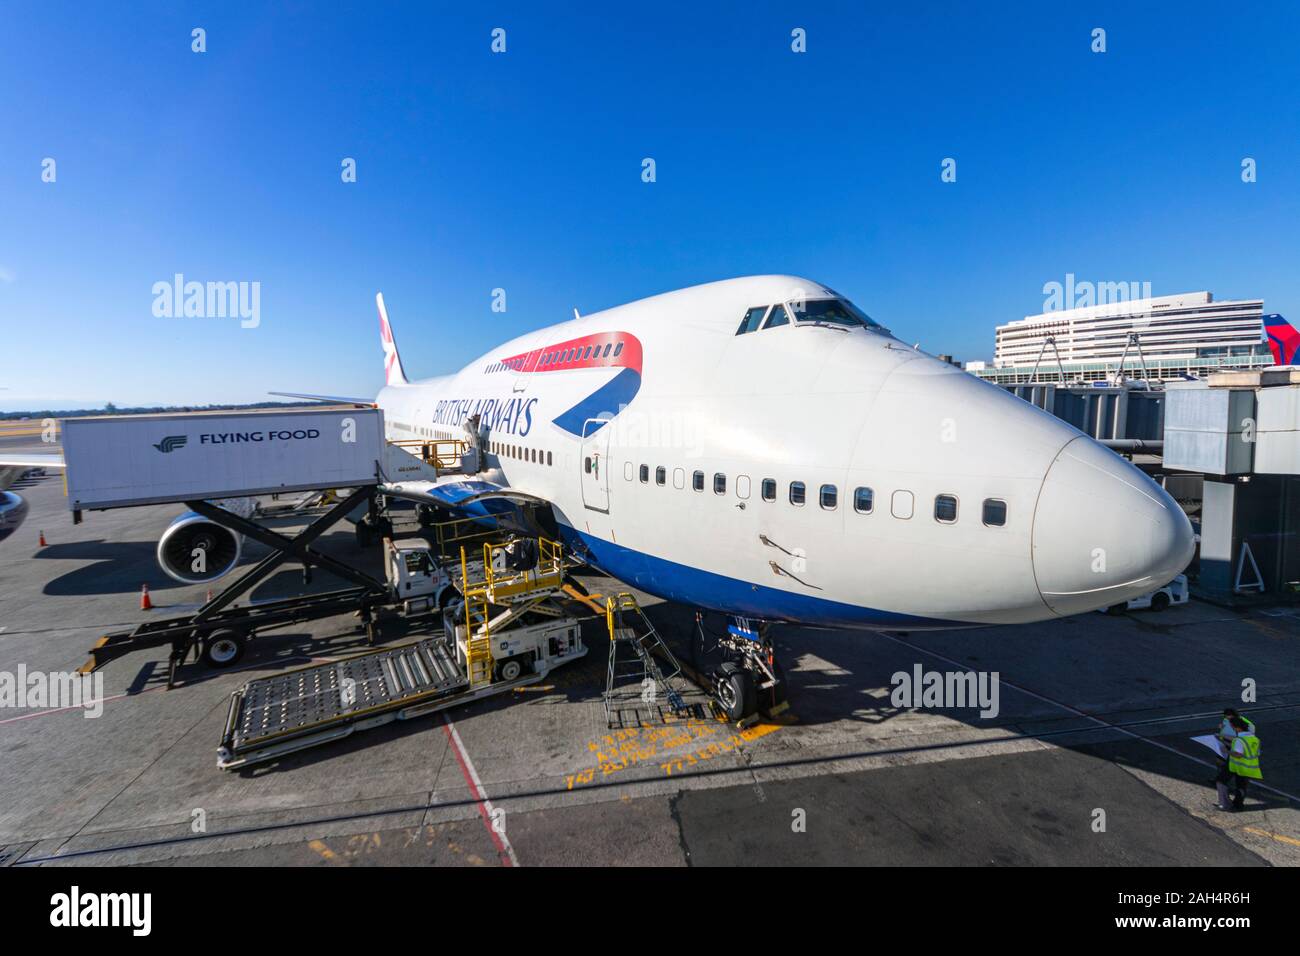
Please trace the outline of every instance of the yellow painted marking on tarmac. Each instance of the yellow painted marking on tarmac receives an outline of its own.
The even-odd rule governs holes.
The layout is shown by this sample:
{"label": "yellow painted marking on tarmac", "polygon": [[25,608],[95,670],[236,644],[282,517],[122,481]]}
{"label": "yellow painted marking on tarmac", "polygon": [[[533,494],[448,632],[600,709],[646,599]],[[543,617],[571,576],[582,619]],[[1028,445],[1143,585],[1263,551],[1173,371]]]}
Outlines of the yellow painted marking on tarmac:
{"label": "yellow painted marking on tarmac", "polygon": [[584,595],[571,585],[565,584],[562,589],[567,594],[573,599],[591,608],[596,614],[603,615],[606,613],[606,609],[595,602],[601,595]]}
{"label": "yellow painted marking on tarmac", "polygon": [[1276,841],[1295,846],[1300,847],[1300,840],[1251,827],[1243,827],[1242,829],[1246,832],[1271,838]]}
{"label": "yellow painted marking on tarmac", "polygon": [[322,840],[311,840],[308,845],[311,849],[315,851],[325,859],[330,860],[336,859],[336,855]]}
{"label": "yellow painted marking on tarmac", "polygon": [[779,722],[763,721],[742,730],[734,730],[724,718],[668,718],[660,725],[614,730],[586,744],[596,765],[565,777],[567,788],[571,790],[594,782],[598,774],[607,779],[639,764],[657,765],[666,776],[679,774],[689,767],[735,752],[742,743],[753,742],[786,726],[793,718]]}

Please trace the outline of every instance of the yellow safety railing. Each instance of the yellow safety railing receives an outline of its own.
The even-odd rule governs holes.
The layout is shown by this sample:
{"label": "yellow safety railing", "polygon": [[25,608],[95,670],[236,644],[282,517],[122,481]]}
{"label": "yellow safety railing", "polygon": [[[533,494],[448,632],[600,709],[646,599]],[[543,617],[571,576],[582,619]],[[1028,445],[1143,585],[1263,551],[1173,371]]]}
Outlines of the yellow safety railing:
{"label": "yellow safety railing", "polygon": [[465,550],[462,546],[462,572],[463,592],[467,597],[472,593],[480,594],[492,603],[502,604],[537,591],[558,588],[563,585],[563,547],[557,542],[539,536],[537,540],[539,559],[535,567],[523,571],[497,570],[493,565],[495,556],[506,548],[507,544],[490,542],[483,544],[483,580],[470,582]]}
{"label": "yellow safety railing", "polygon": [[617,611],[639,610],[639,606],[631,593],[621,592],[606,599],[606,610],[607,626],[611,642],[615,639]]}
{"label": "yellow safety railing", "polygon": [[432,533],[434,539],[432,543],[439,554],[446,555],[454,554],[457,548],[463,550],[466,545],[500,537],[501,533],[495,526],[495,519],[485,528],[485,518],[460,518],[426,525],[426,530]]}
{"label": "yellow safety railing", "polygon": [[[481,589],[472,589],[467,585],[464,590],[466,637],[465,649],[466,673],[472,688],[491,682],[493,667],[490,632],[489,609],[487,597]],[[468,582],[468,573],[465,549],[461,548],[462,582]],[[481,630],[476,630],[476,624],[481,624]]]}
{"label": "yellow safety railing", "polygon": [[416,453],[422,460],[440,470],[453,470],[460,467],[461,456],[468,450],[469,442],[459,439],[436,439],[432,440],[410,439],[390,441],[394,445]]}

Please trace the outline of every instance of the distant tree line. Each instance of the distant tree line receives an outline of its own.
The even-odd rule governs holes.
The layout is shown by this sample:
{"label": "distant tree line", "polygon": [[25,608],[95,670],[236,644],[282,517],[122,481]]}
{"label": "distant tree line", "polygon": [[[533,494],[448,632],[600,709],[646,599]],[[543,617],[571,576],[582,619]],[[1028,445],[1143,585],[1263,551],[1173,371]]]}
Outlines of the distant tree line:
{"label": "distant tree line", "polygon": [[53,411],[48,409],[6,412],[0,412],[0,421],[22,419],[66,418],[124,414],[152,414],[176,412],[211,411],[221,411],[245,409],[280,408],[290,408],[316,404],[309,402],[264,402],[244,404],[186,405],[141,407],[119,407],[110,402],[102,408]]}

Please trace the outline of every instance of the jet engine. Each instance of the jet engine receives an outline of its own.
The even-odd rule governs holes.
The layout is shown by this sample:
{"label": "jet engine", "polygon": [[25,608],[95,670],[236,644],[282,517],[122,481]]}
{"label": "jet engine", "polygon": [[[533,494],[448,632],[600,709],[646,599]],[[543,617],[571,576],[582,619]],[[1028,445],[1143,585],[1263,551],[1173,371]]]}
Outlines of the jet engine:
{"label": "jet engine", "polygon": [[11,492],[0,491],[0,542],[12,534],[22,523],[27,515],[28,507],[27,502],[20,496]]}
{"label": "jet engine", "polygon": [[[157,562],[167,575],[184,584],[201,584],[215,581],[230,572],[237,564],[242,550],[243,536],[194,512],[188,512],[177,517],[168,527],[159,541],[157,549]],[[213,503],[224,509],[249,518],[255,509],[252,499],[232,499]]]}

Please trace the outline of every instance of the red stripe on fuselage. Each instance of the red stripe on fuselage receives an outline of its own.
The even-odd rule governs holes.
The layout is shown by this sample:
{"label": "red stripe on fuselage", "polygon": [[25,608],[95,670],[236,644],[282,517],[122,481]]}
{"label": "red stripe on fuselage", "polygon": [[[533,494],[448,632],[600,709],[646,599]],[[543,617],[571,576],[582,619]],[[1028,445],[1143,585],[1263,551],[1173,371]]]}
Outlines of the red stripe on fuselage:
{"label": "red stripe on fuselage", "polygon": [[525,373],[561,371],[585,368],[630,368],[640,374],[642,369],[642,345],[632,333],[620,332],[606,332],[584,336],[547,346],[535,352],[524,353],[498,360],[500,364],[513,371]]}

